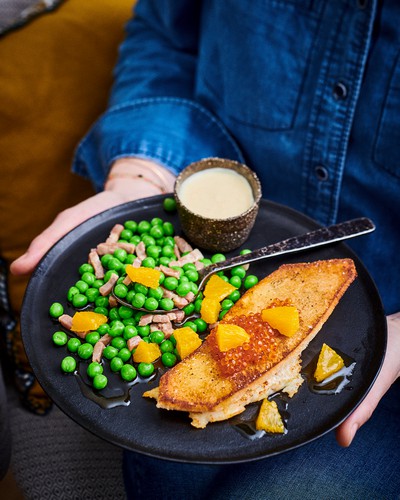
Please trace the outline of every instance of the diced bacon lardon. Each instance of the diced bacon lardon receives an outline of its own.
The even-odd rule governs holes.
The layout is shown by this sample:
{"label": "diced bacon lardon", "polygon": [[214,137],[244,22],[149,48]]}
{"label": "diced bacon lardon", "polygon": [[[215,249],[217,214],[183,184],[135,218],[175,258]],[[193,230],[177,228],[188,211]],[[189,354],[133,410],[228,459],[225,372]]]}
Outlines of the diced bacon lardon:
{"label": "diced bacon lardon", "polygon": [[127,340],[127,348],[131,351],[136,348],[141,341],[143,341],[141,337],[138,335],[134,336]]}
{"label": "diced bacon lardon", "polygon": [[106,296],[110,294],[113,288],[117,281],[118,281],[119,277],[116,273],[112,273],[108,281],[103,285],[99,288],[99,291],[102,296]]}
{"label": "diced bacon lardon", "polygon": [[106,243],[114,243],[118,242],[121,233],[124,229],[124,226],[121,224],[116,224],[112,229],[106,241]]}
{"label": "diced bacon lardon", "polygon": [[169,267],[162,265],[160,265],[160,270],[165,276],[174,277],[178,279],[180,278],[180,274],[179,270],[173,269]]}
{"label": "diced bacon lardon", "polygon": [[175,236],[174,239],[176,244],[178,248],[181,253],[191,252],[193,249],[193,247],[183,238],[179,236]]}
{"label": "diced bacon lardon", "polygon": [[136,247],[136,254],[139,259],[144,260],[147,256],[145,244],[143,241],[140,241]]}
{"label": "diced bacon lardon", "polygon": [[58,319],[59,323],[65,328],[68,330],[71,330],[72,326],[72,318],[71,316],[67,314],[62,314]]}
{"label": "diced bacon lardon", "polygon": [[104,269],[101,263],[99,255],[96,249],[92,249],[89,254],[88,258],[89,262],[93,267],[95,276],[98,280],[104,278]]}
{"label": "diced bacon lardon", "polygon": [[178,259],[177,261],[172,261],[168,264],[172,267],[175,266],[181,267],[186,264],[189,263],[195,263],[195,262],[203,259],[204,257],[202,253],[198,249],[194,249],[194,250]]}
{"label": "diced bacon lardon", "polygon": [[146,314],[141,317],[139,321],[138,326],[145,326],[151,324],[153,321],[154,314]]}
{"label": "diced bacon lardon", "polygon": [[95,343],[93,350],[92,357],[92,362],[95,362],[100,363],[102,358],[103,352],[105,348],[106,347],[104,343],[99,340],[99,341]]}

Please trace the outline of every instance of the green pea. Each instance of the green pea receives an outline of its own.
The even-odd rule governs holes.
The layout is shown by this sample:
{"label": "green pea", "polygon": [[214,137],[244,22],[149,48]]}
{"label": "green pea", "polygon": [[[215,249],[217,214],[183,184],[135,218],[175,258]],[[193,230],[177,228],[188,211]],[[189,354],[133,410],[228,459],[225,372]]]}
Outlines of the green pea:
{"label": "green pea", "polygon": [[178,287],[179,283],[178,279],[172,276],[169,276],[165,278],[163,285],[165,289],[172,291],[176,289]]}
{"label": "green pea", "polygon": [[169,298],[162,298],[159,302],[159,307],[163,310],[167,311],[171,311],[174,307],[175,306],[173,300]]}
{"label": "green pea", "polygon": [[172,343],[175,349],[176,344],[176,340],[173,334],[169,337],[169,339]]}
{"label": "green pea", "polygon": [[188,321],[186,322],[185,322],[184,326],[186,327],[190,327],[193,331],[197,332],[197,328],[198,328],[195,322],[193,321]]}
{"label": "green pea", "polygon": [[63,346],[67,344],[68,340],[68,337],[66,333],[62,331],[57,331],[53,333],[52,339],[55,345],[59,346]]}
{"label": "green pea", "polygon": [[144,336],[142,339],[143,341],[147,343],[151,343],[150,337],[148,336]]}
{"label": "green pea", "polygon": [[157,245],[149,245],[146,250],[147,256],[157,260],[161,253],[161,248]]}
{"label": "green pea", "polygon": [[126,381],[128,382],[132,381],[137,377],[137,373],[135,367],[130,364],[126,363],[122,367],[120,371],[121,378]]}
{"label": "green pea", "polygon": [[133,233],[132,231],[128,229],[125,229],[121,231],[120,235],[120,239],[130,242],[128,241],[133,237]]}
{"label": "green pea", "polygon": [[72,299],[72,303],[75,308],[82,308],[86,306],[88,302],[88,299],[85,294],[79,293],[75,295],[74,295]]}
{"label": "green pea", "polygon": [[81,344],[81,342],[79,338],[73,337],[74,338],[70,338],[67,343],[67,348],[69,351],[73,353],[77,352],[78,349]]}
{"label": "green pea", "polygon": [[173,249],[175,245],[175,241],[173,237],[171,236],[165,236],[164,241],[164,245],[167,245],[172,247]]}
{"label": "green pea", "polygon": [[71,286],[73,287],[70,287],[67,293],[67,299],[69,302],[73,302],[72,301],[73,296],[79,293],[80,293],[78,288],[75,286]]}
{"label": "green pea", "polygon": [[126,297],[125,298],[126,301],[130,303],[132,303],[132,300],[135,295],[136,292],[135,291],[131,289],[132,290],[129,290]]}
{"label": "green pea", "polygon": [[164,236],[164,231],[162,226],[160,225],[155,225],[153,226],[152,226],[149,232],[150,236],[151,236],[156,239],[158,239]]}
{"label": "green pea", "polygon": [[241,279],[243,279],[246,275],[246,270],[241,266],[237,266],[231,270],[231,276],[237,276]]}
{"label": "green pea", "polygon": [[229,283],[239,289],[242,285],[242,279],[237,276],[233,276],[229,279]]}
{"label": "green pea", "polygon": [[165,236],[169,236],[171,237],[174,235],[175,231],[175,229],[172,223],[167,221],[163,223],[163,231]]}
{"label": "green pea", "polygon": [[95,302],[96,298],[100,295],[99,290],[95,288],[89,288],[86,292],[85,294],[89,302]]}
{"label": "green pea", "polygon": [[197,327],[197,332],[202,333],[206,331],[208,325],[207,324],[204,320],[200,318],[197,318],[193,320],[193,322]]}
{"label": "green pea", "polygon": [[86,273],[94,273],[94,269],[92,265],[88,263],[85,263],[80,266],[78,271],[81,276],[82,276]]}
{"label": "green pea", "polygon": [[110,281],[109,280],[113,274],[117,274],[115,275],[119,276],[118,272],[115,270],[108,270],[105,274],[104,278],[104,282]]}
{"label": "green pea", "polygon": [[108,316],[110,321],[112,321],[119,320],[119,318],[120,320],[119,311],[118,307],[113,307],[115,308],[110,309]]}
{"label": "green pea", "polygon": [[181,282],[176,289],[176,292],[179,296],[184,297],[190,292],[191,288],[189,283],[187,282]]}
{"label": "green pea", "polygon": [[150,288],[148,292],[148,296],[156,299],[160,301],[163,296],[163,291],[161,287],[156,287],[158,288],[152,289]]}
{"label": "green pea", "polygon": [[251,253],[251,250],[249,249],[243,249],[240,251],[240,255],[245,255]]}
{"label": "green pea", "polygon": [[78,288],[79,292],[83,294],[84,293],[86,292],[89,287],[88,283],[82,280],[78,280],[75,284],[76,288]]}
{"label": "green pea", "polygon": [[96,374],[93,379],[93,387],[98,390],[102,390],[103,389],[107,386],[108,382],[108,380],[106,376],[102,374]]}
{"label": "green pea", "polygon": [[94,309],[94,313],[95,312],[99,314],[102,314],[106,316],[108,316],[109,312],[107,308],[101,307],[97,307]]}
{"label": "green pea", "polygon": [[204,265],[206,267],[212,264],[212,261],[210,259],[206,258],[202,259],[199,261],[202,262]]}
{"label": "green pea", "polygon": [[239,290],[236,290],[232,292],[228,297],[231,301],[235,302],[239,299],[241,295]]}
{"label": "green pea", "polygon": [[231,308],[234,304],[234,302],[232,300],[228,299],[224,299],[221,304],[221,309],[223,310],[227,310]]}
{"label": "green pea", "polygon": [[78,347],[77,353],[80,358],[84,359],[88,359],[92,356],[93,352],[93,345],[92,345],[89,343],[85,342]]}
{"label": "green pea", "polygon": [[145,245],[147,250],[147,247],[151,246],[156,244],[155,238],[154,238],[148,234],[143,234],[145,235],[142,235],[141,239]]}
{"label": "green pea", "polygon": [[148,297],[145,301],[144,306],[148,311],[154,311],[158,309],[159,305],[158,301],[156,298],[152,297]]}
{"label": "green pea", "polygon": [[134,289],[136,293],[140,293],[144,295],[147,295],[148,293],[148,287],[139,283],[135,283],[134,285]]}
{"label": "green pea", "polygon": [[123,336],[124,339],[127,340],[137,335],[138,335],[138,333],[136,327],[132,325],[126,325],[124,329]]}
{"label": "green pea", "polygon": [[139,363],[137,368],[139,375],[143,377],[147,377],[151,376],[154,372],[155,368],[153,364],[152,363],[148,363],[143,362]]}
{"label": "green pea", "polygon": [[137,329],[138,334],[143,338],[144,337],[149,335],[150,333],[150,327],[149,325],[146,325],[142,326],[138,326]]}
{"label": "green pea", "polygon": [[198,291],[198,287],[196,283],[192,281],[189,282],[190,287],[190,291],[195,295],[197,295]]}
{"label": "green pea", "polygon": [[113,372],[117,372],[120,371],[124,364],[123,360],[119,357],[117,356],[113,358],[110,363],[110,367]]}
{"label": "green pea", "polygon": [[96,362],[92,362],[88,365],[87,370],[87,374],[90,378],[94,378],[97,374],[102,374],[103,372],[103,367],[100,363]]}
{"label": "green pea", "polygon": [[61,370],[65,373],[72,373],[75,371],[77,364],[75,358],[71,356],[65,356],[61,362]]}
{"label": "green pea", "polygon": [[196,313],[200,313],[202,303],[202,299],[196,299],[194,303],[194,310]]}
{"label": "green pea", "polygon": [[126,297],[128,292],[128,287],[125,285],[121,283],[120,283],[115,286],[114,291],[115,296],[122,299]]}
{"label": "green pea", "polygon": [[156,331],[151,332],[149,336],[152,343],[161,344],[164,340],[165,336],[163,332],[161,331],[156,330]]}
{"label": "green pea", "polygon": [[[134,317],[129,317],[131,318],[126,318],[122,319],[122,321],[125,326],[130,325],[136,326],[137,324],[137,322]],[[133,309],[132,312],[133,314]]]}
{"label": "green pea", "polygon": [[90,332],[86,335],[85,340],[88,343],[94,346],[99,340],[100,339],[100,335],[98,331],[94,331]]}
{"label": "green pea", "polygon": [[98,289],[102,286],[104,285],[104,280],[100,279],[95,279],[95,281],[93,283],[92,287]]}
{"label": "green pea", "polygon": [[103,356],[107,359],[110,360],[114,358],[118,353],[118,349],[110,345],[106,346],[103,352]]}
{"label": "green pea", "polygon": [[224,255],[221,253],[217,253],[213,255],[212,254],[211,261],[213,263],[217,263],[225,261],[226,259],[225,255]]}
{"label": "green pea", "polygon": [[135,245],[138,245],[140,243],[141,239],[142,238],[138,235],[134,235],[129,241],[131,243]]}
{"label": "green pea", "polygon": [[96,279],[94,274],[92,273],[94,272],[86,272],[82,274],[81,279],[83,281],[89,285],[90,286],[92,286],[95,280]]}
{"label": "green pea", "polygon": [[125,262],[126,266],[128,264],[133,264],[134,260],[135,262],[136,256],[137,255],[132,254],[128,254],[126,259]]}
{"label": "green pea", "polygon": [[97,329],[97,330],[100,335],[104,335],[108,333],[110,329],[110,325],[107,323],[100,325]]}
{"label": "green pea", "polygon": [[125,229],[130,230],[133,234],[136,232],[137,228],[138,225],[136,221],[130,220],[126,221],[125,220],[124,227]]}
{"label": "green pea", "polygon": [[100,296],[96,298],[95,302],[95,306],[99,307],[103,307],[107,308],[109,305],[109,301],[108,297]]}
{"label": "green pea", "polygon": [[113,337],[117,337],[122,335],[125,329],[125,325],[119,320],[114,320],[110,326],[109,335]]}
{"label": "green pea", "polygon": [[58,318],[64,314],[64,308],[62,304],[58,302],[55,302],[50,306],[49,311],[50,316],[54,318]]}
{"label": "green pea", "polygon": [[176,211],[176,202],[174,198],[170,197],[166,197],[163,201],[163,209],[167,212],[172,212]]}
{"label": "green pea", "polygon": [[244,288],[247,290],[257,284],[259,280],[257,276],[253,275],[247,275],[244,281]]}
{"label": "green pea", "polygon": [[132,306],[138,308],[142,308],[144,305],[146,300],[146,296],[142,293],[136,293],[132,300]]}
{"label": "green pea", "polygon": [[147,221],[144,220],[140,222],[139,223],[137,227],[137,232],[140,234],[148,233],[151,227],[151,224]]}
{"label": "green pea", "polygon": [[131,353],[128,348],[125,347],[119,350],[118,357],[125,363],[130,359],[131,355]]}
{"label": "green pea", "polygon": [[174,257],[174,251],[173,247],[169,245],[166,245],[162,247],[161,251],[161,255],[164,257]]}
{"label": "green pea", "polygon": [[118,259],[114,257],[113,257],[108,261],[107,266],[108,270],[113,271],[118,271],[122,270],[123,266],[123,263]]}
{"label": "green pea", "polygon": [[120,318],[123,319],[127,319],[132,318],[133,314],[133,310],[129,307],[125,306],[120,306],[118,310]]}
{"label": "green pea", "polygon": [[141,264],[144,267],[149,268],[153,268],[156,266],[156,262],[154,258],[149,256],[144,259],[143,260]]}
{"label": "green pea", "polygon": [[121,262],[123,263],[126,261],[127,255],[128,255],[126,250],[122,248],[118,248],[114,250],[113,256]]}
{"label": "green pea", "polygon": [[199,274],[198,274],[197,270],[194,270],[190,269],[186,271],[185,272],[185,276],[192,282],[197,282],[199,278]]}
{"label": "green pea", "polygon": [[111,345],[119,350],[127,346],[126,340],[122,337],[120,336],[118,337],[114,337],[111,341]]}
{"label": "green pea", "polygon": [[105,254],[100,258],[101,264],[102,262],[103,267],[107,267],[109,260],[113,258],[112,254]]}
{"label": "green pea", "polygon": [[156,217],[154,218],[150,221],[151,226],[152,225],[153,226],[157,225],[161,225],[163,224],[163,220],[161,218],[157,217]]}
{"label": "green pea", "polygon": [[167,339],[162,342],[159,347],[160,347],[161,354],[162,353],[172,352],[174,350],[174,346],[172,342],[171,341]]}
{"label": "green pea", "polygon": [[164,366],[168,367],[172,367],[176,364],[177,360],[177,356],[171,352],[164,352],[161,357],[161,360]]}
{"label": "green pea", "polygon": [[219,320],[222,320],[225,315],[228,311],[228,309],[224,309],[226,310],[221,310],[220,314],[219,315]]}

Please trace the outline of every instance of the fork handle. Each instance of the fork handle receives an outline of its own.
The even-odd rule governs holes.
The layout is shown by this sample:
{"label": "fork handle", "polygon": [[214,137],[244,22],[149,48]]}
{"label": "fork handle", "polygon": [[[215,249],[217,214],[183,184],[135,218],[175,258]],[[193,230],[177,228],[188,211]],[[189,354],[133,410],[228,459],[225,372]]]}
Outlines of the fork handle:
{"label": "fork handle", "polygon": [[266,258],[288,253],[292,253],[337,242],[365,234],[369,233],[375,230],[375,224],[368,218],[362,217],[325,227],[280,241],[253,251],[244,255],[235,256],[220,263],[212,264],[203,269],[205,273],[198,287],[201,288],[207,279],[213,274],[217,272],[241,265],[251,263]]}

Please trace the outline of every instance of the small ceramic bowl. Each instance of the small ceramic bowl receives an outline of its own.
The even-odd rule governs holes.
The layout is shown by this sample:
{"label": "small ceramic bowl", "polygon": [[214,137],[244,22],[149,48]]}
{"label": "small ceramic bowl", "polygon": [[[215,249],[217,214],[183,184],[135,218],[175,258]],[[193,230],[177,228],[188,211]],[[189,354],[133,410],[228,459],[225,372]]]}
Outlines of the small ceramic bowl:
{"label": "small ceramic bowl", "polygon": [[[226,252],[236,249],[246,241],[255,222],[259,207],[259,203],[262,195],[260,181],[254,172],[248,167],[238,162],[220,158],[208,158],[191,164],[180,173],[175,182],[174,193],[178,214],[183,232],[194,245],[213,252]],[[247,180],[252,190],[254,202],[247,210],[239,215],[222,219],[207,218],[191,211],[183,204],[179,196],[180,189],[184,181],[193,174],[207,169],[218,168],[233,169]],[[207,192],[203,203],[207,204]]]}

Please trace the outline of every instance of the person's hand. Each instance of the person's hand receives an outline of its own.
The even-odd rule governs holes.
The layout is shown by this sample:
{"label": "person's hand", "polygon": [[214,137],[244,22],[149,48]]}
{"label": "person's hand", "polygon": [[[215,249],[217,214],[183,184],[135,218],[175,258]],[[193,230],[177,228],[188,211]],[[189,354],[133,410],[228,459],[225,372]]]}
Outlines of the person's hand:
{"label": "person's hand", "polygon": [[11,264],[10,269],[14,275],[22,275],[31,273],[42,257],[61,237],[81,223],[93,216],[105,210],[126,202],[159,194],[163,192],[172,192],[174,183],[174,175],[167,170],[152,162],[135,158],[125,158],[115,162],[111,170],[103,192],[97,194],[72,207],[65,210],[58,214],[50,226],[34,239],[25,253]]}
{"label": "person's hand", "polygon": [[371,390],[363,401],[355,411],[340,425],[336,431],[336,437],[337,441],[341,446],[346,447],[350,445],[357,431],[362,425],[368,421],[381,399],[393,383],[400,375],[400,312],[387,317],[388,329],[388,341],[386,354],[382,368]]}

